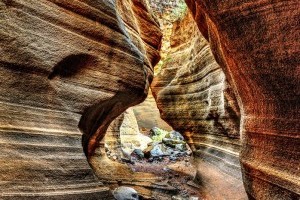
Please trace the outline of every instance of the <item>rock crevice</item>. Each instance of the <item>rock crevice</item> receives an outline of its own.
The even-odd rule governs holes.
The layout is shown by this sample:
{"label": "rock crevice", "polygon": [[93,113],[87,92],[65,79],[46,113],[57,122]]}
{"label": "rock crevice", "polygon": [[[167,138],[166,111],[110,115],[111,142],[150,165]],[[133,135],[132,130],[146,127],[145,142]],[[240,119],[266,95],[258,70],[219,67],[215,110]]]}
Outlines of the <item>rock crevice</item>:
{"label": "rock crevice", "polygon": [[[223,71],[214,58],[210,48],[209,44],[199,31],[197,26],[191,14],[187,14],[184,18],[179,20],[173,24],[173,28],[170,40],[170,50],[159,74],[155,77],[151,87],[162,117],[166,121],[175,129],[183,133],[187,141],[193,150],[195,159],[195,165],[198,170],[195,180],[200,186],[199,191],[207,198],[217,199],[221,198],[246,198],[246,194],[243,192],[241,170],[238,157],[241,145],[239,140],[240,114],[240,109],[233,91],[225,76]],[[231,188],[229,193],[226,188],[225,182],[216,182],[211,180],[214,179],[228,179]],[[212,173],[204,176],[205,171],[202,166],[211,167],[210,172]]]}

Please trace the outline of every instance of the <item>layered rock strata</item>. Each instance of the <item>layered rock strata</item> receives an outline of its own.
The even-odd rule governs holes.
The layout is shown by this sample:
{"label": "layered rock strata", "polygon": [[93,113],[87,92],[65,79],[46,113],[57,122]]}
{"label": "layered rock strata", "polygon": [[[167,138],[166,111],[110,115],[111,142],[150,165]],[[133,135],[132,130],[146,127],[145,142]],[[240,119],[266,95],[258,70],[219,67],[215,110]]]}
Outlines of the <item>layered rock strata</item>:
{"label": "layered rock strata", "polygon": [[240,156],[244,183],[249,199],[300,199],[300,158],[299,149],[300,143],[299,124],[300,98],[299,59],[300,43],[299,14],[300,2],[296,0],[280,1],[274,1],[266,0],[262,1],[246,0],[221,1],[201,0],[186,0],[202,34],[208,39],[217,61],[225,72],[226,76],[238,95],[241,108],[241,120],[242,150]]}
{"label": "layered rock strata", "polygon": [[[171,49],[163,66],[161,71],[155,78],[151,87],[157,102],[162,118],[168,122],[174,129],[184,133],[186,140],[193,149],[198,173],[196,179],[201,186],[201,193],[209,199],[217,199],[222,196],[228,198],[246,198],[242,185],[242,179],[238,156],[240,148],[239,135],[239,125],[240,117],[239,108],[231,87],[227,82],[223,71],[216,62],[213,56],[208,43],[199,31],[197,26],[190,13],[185,18],[174,23],[171,38]],[[212,180],[216,178],[230,179],[230,184],[231,192],[227,192],[226,186],[227,182],[215,182]],[[204,178],[205,170],[202,166],[206,166],[211,167],[210,172],[213,174],[207,174]],[[222,172],[226,174],[222,176]]]}
{"label": "layered rock strata", "polygon": [[208,133],[218,135],[226,135],[239,138],[239,119],[240,114],[237,102],[230,86],[226,80],[225,76],[222,70],[215,60],[210,49],[209,45],[205,39],[200,33],[191,15],[187,15],[184,19],[176,22],[173,26],[173,33],[171,37],[171,48],[161,72],[156,76],[152,85],[152,90],[156,99],[158,107],[161,112],[161,116],[177,130],[184,132],[188,130],[194,132]]}
{"label": "layered rock strata", "polygon": [[111,199],[108,188],[104,187],[94,175],[87,161],[92,157],[110,122],[129,107],[142,101],[146,96],[153,72],[152,66],[158,62],[161,34],[158,26],[144,2],[135,0],[99,1],[82,0],[78,1],[52,0],[12,0],[8,1],[0,0],[0,47],[0,81],[1,85],[0,104],[0,144],[2,151],[0,158],[0,199]]}

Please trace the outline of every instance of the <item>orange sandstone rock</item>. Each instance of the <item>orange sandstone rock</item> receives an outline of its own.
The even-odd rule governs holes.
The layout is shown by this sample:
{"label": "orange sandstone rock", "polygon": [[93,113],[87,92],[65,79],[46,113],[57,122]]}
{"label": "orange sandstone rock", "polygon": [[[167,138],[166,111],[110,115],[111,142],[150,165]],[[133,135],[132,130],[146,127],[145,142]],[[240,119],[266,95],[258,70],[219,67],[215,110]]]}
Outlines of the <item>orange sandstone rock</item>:
{"label": "orange sandstone rock", "polygon": [[299,59],[300,33],[299,24],[300,2],[296,0],[281,1],[259,0],[245,0],[222,1],[200,0],[186,0],[200,30],[209,41],[215,57],[217,61],[225,72],[226,76],[238,95],[238,99],[241,106],[241,119],[242,150],[240,157],[245,188],[250,199],[300,199],[300,156],[299,152],[300,141],[299,137],[300,127],[299,113],[300,99]]}
{"label": "orange sandstone rock", "polygon": [[160,73],[154,78],[154,82],[151,86],[163,119],[164,119],[176,130],[182,132],[193,150],[197,169],[197,174],[194,180],[199,183],[199,191],[206,199],[218,199],[222,198],[231,199],[246,199],[246,194],[243,188],[241,170],[238,157],[240,149],[239,133],[240,111],[237,101],[231,87],[226,79],[223,71],[214,58],[210,48],[209,44],[199,31],[197,25],[194,21],[192,15],[188,14],[185,18],[176,22],[173,26],[173,32],[171,36],[171,49],[164,64]]}
{"label": "orange sandstone rock", "polygon": [[2,151],[0,158],[0,199],[28,199],[34,197],[45,199],[112,199],[107,189],[94,176],[86,157],[90,158],[111,121],[129,107],[141,102],[146,96],[153,73],[153,65],[158,62],[161,35],[158,25],[143,2],[134,0],[100,1],[84,0],[78,1],[56,0],[12,0],[8,1],[0,0],[0,77],[1,90],[0,99],[0,144]]}

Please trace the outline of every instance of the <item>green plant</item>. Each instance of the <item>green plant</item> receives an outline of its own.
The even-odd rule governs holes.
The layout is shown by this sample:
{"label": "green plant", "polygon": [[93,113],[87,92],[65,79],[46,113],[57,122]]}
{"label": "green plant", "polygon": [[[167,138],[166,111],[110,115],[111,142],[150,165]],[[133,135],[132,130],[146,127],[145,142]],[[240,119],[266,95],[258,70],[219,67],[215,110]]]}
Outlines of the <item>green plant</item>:
{"label": "green plant", "polygon": [[184,0],[179,0],[179,3],[178,4],[174,9],[171,14],[171,15],[175,20],[182,19],[185,15],[187,11],[187,6]]}
{"label": "green plant", "polygon": [[172,58],[169,54],[163,61],[163,63],[167,63],[172,61]]}

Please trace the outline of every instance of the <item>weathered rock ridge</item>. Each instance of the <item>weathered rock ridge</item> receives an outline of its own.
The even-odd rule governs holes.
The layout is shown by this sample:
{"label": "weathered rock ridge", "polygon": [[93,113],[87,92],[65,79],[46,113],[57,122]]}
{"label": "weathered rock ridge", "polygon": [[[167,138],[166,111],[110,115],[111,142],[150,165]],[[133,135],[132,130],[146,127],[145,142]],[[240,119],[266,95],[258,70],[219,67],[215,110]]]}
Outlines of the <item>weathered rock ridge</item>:
{"label": "weathered rock ridge", "polygon": [[0,107],[1,111],[0,120],[0,143],[2,151],[0,159],[0,199],[111,199],[108,188],[104,187],[94,175],[92,170],[87,161],[93,154],[111,121],[129,107],[141,102],[146,97],[149,85],[153,75],[153,66],[158,62],[161,34],[158,26],[144,1],[132,0],[100,1],[83,0],[77,1],[53,0],[9,0],[0,0],[0,68],[1,82]]}
{"label": "weathered rock ridge", "polygon": [[186,0],[202,34],[208,39],[214,55],[217,61],[224,71],[228,80],[238,97],[239,104],[241,108],[241,120],[242,150],[240,156],[244,183],[249,199],[300,199],[300,156],[299,152],[300,140],[299,134],[300,114],[300,88],[299,69],[300,33],[299,24],[300,2],[296,0],[280,1],[264,0],[260,1],[248,0],[219,1],[203,0]]}
{"label": "weathered rock ridge", "polygon": [[[174,23],[171,38],[171,49],[163,66],[161,72],[155,77],[151,86],[163,119],[167,121],[174,129],[184,133],[187,140],[194,152],[195,160],[195,164],[198,170],[196,180],[200,185],[199,191],[208,199],[217,199],[226,198],[245,199],[246,195],[243,188],[242,179],[238,156],[240,149],[239,133],[240,111],[231,87],[227,82],[223,71],[216,62],[211,51],[208,43],[199,31],[197,26],[191,14],[187,14],[185,18]],[[220,179],[228,181],[214,181]]]}

